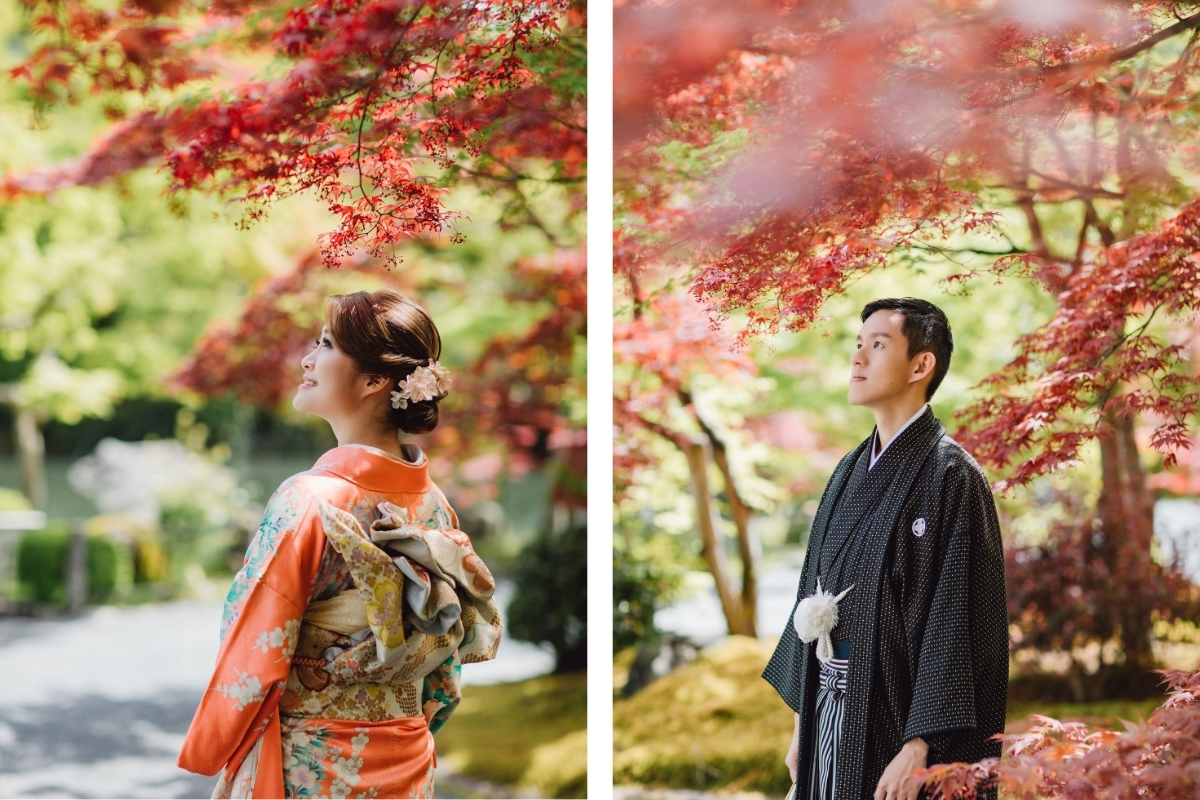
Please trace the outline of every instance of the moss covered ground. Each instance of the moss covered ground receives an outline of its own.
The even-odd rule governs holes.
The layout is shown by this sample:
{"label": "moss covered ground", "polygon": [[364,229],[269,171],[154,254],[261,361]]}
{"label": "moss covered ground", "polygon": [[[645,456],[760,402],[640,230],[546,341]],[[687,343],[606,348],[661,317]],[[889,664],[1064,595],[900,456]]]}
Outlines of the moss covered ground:
{"label": "moss covered ground", "polygon": [[435,737],[439,759],[449,763],[454,772],[491,783],[512,786],[518,795],[564,798],[584,797],[586,788],[586,673],[543,676],[526,681],[486,686],[465,686],[463,702]]}
{"label": "moss covered ground", "polygon": [[[758,791],[770,796],[783,796],[791,785],[783,761],[792,731],[792,715],[769,684],[759,677],[775,644],[744,637],[733,637],[703,652],[697,660],[656,681],[632,697],[614,702],[614,783],[661,787],[730,791]],[[1030,714],[1037,713],[1063,720],[1081,720],[1093,726],[1124,730],[1121,720],[1137,721],[1148,717],[1164,698],[1080,704],[1028,704],[1011,706],[1008,711],[1008,731],[1015,732],[1028,728]]]}

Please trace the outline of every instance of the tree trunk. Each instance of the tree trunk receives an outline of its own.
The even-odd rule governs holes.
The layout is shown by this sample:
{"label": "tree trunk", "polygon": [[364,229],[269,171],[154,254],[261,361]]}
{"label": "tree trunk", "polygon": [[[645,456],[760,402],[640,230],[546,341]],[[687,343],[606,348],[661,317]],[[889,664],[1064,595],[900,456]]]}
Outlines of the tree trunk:
{"label": "tree trunk", "polygon": [[685,442],[697,512],[697,525],[703,544],[702,555],[714,578],[720,602],[730,634],[757,635],[753,625],[748,623],[741,598],[734,592],[730,582],[723,543],[719,538],[715,524],[707,473],[708,459],[708,442],[702,439]]}
{"label": "tree trunk", "polygon": [[702,427],[710,442],[714,461],[723,477],[733,519],[738,536],[739,554],[742,564],[742,581],[741,602],[743,619],[748,629],[757,631],[757,567],[761,554],[761,547],[750,527],[750,512],[742,501],[729,466],[725,445],[708,426],[701,422]]}
{"label": "tree trunk", "polygon": [[[1122,419],[1111,411],[1105,411],[1105,423],[1112,435],[1100,437],[1102,476],[1102,489],[1098,507],[1104,537],[1103,552],[1114,568],[1114,572],[1143,576],[1147,571],[1137,568],[1135,561],[1151,559],[1151,543],[1153,531],[1153,498],[1147,488],[1134,436],[1133,419]],[[1147,672],[1157,667],[1151,646],[1152,621],[1148,611],[1138,611],[1139,604],[1125,604],[1122,616],[1120,637],[1125,657],[1125,669],[1140,672]],[[1121,591],[1136,592],[1138,587],[1113,587]]]}
{"label": "tree trunk", "polygon": [[16,441],[21,472],[21,482],[22,490],[34,508],[43,511],[47,510],[47,495],[45,471],[45,453],[44,438],[34,411],[17,409],[15,417]]}

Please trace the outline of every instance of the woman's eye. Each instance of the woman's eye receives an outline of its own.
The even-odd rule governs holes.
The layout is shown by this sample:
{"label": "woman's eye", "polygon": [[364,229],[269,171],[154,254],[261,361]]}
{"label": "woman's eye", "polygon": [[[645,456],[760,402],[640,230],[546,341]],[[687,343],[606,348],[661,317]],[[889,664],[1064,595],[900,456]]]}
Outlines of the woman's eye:
{"label": "woman's eye", "polygon": [[877,348],[881,347],[882,346],[882,342],[877,341],[874,343],[874,347]]}

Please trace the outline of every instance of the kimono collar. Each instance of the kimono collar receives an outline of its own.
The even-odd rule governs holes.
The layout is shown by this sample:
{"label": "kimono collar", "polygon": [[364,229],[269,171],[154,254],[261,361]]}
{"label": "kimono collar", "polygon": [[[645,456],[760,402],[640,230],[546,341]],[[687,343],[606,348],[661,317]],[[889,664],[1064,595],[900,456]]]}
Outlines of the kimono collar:
{"label": "kimono collar", "polygon": [[898,439],[900,435],[931,408],[928,402],[927,402],[899,428],[886,445],[882,448],[878,454],[875,453],[875,444],[878,440],[878,428],[876,427],[871,437],[870,454],[868,469],[873,468],[878,460],[882,457],[884,452]]}
{"label": "kimono collar", "polygon": [[428,473],[428,458],[424,456],[419,464],[410,464],[374,447],[349,445],[337,447],[328,451],[318,459],[313,469],[334,474],[369,491],[388,492],[425,492],[432,486]]}

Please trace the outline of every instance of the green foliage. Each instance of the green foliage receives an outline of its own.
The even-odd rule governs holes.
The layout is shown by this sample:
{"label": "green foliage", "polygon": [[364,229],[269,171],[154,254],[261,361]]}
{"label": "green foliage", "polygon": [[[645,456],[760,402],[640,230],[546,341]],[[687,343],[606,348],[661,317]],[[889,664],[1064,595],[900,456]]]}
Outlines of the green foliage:
{"label": "green foliage", "polygon": [[63,528],[55,527],[40,531],[31,531],[24,534],[19,542],[17,556],[17,576],[22,588],[32,599],[44,602],[62,602],[66,569],[66,560],[70,533]]}
{"label": "green foliage", "polygon": [[654,626],[654,614],[672,601],[682,584],[685,572],[681,556],[672,538],[660,537],[644,541],[635,541],[630,547],[619,536],[614,538],[613,565],[613,604],[614,650],[620,650],[652,641],[658,633]]}
{"label": "green foliage", "polygon": [[87,551],[88,573],[88,592],[89,600],[94,603],[102,603],[111,596],[117,585],[119,550],[116,544],[104,537],[87,537],[88,545]]}
{"label": "green foliage", "polygon": [[517,590],[508,607],[508,634],[516,639],[552,645],[556,655],[556,673],[586,670],[587,560],[587,540],[585,523],[573,519],[561,533],[549,530],[534,539],[521,551],[513,577]]}
{"label": "green foliage", "polygon": [[[69,527],[59,524],[40,531],[32,531],[25,534],[18,545],[17,562],[18,580],[24,591],[31,599],[46,603],[65,603],[67,564],[71,535]],[[106,538],[98,536],[87,536],[88,597],[90,602],[101,603],[108,599],[116,588],[121,554],[116,544]]]}

